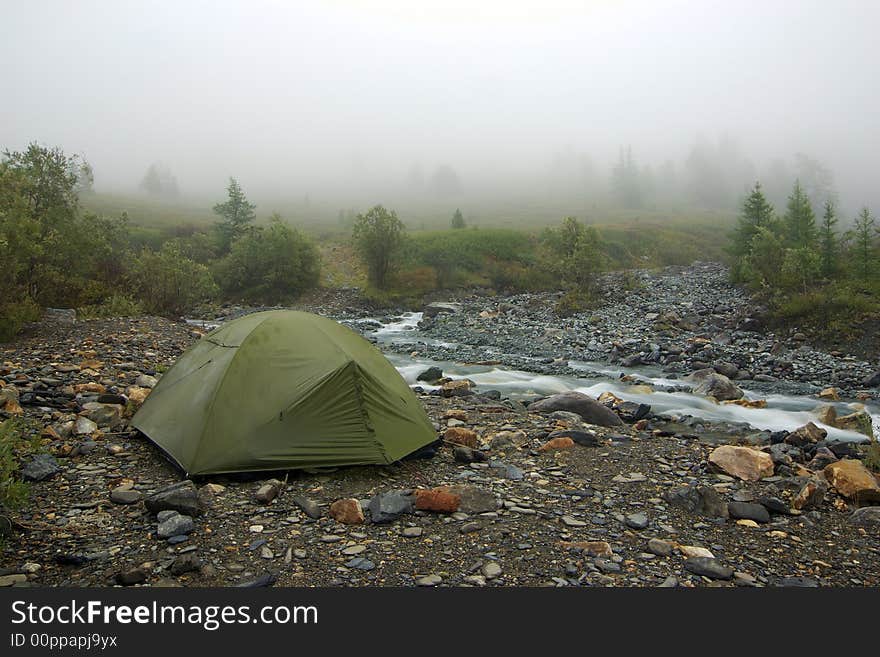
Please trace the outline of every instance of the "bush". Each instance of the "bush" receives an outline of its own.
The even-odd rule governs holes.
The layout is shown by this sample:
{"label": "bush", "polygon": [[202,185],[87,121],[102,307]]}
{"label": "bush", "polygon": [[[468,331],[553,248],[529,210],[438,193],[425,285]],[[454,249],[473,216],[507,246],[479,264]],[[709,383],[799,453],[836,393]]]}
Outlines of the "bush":
{"label": "bush", "polygon": [[6,342],[11,340],[21,329],[26,323],[38,320],[41,315],[41,310],[39,306],[29,298],[25,297],[22,301],[7,303],[0,302],[0,342]]}
{"label": "bush", "polygon": [[267,303],[275,303],[296,299],[304,292],[317,286],[320,273],[320,258],[316,247],[298,231],[288,225],[275,214],[268,227],[251,229],[233,243],[229,254],[217,264],[215,272],[224,294],[243,300]]}
{"label": "bush", "polygon": [[128,295],[120,294],[114,294],[98,304],[87,305],[77,309],[77,315],[85,319],[94,318],[123,317],[129,317],[141,315],[144,313],[143,305],[137,300]]}
{"label": "bush", "polygon": [[0,507],[15,508],[22,506],[27,502],[29,494],[29,488],[27,484],[17,479],[19,467],[19,455],[28,453],[33,446],[29,445],[24,436],[23,423],[18,420],[11,419],[0,423]]}
{"label": "bush", "polygon": [[145,248],[135,260],[129,275],[129,284],[143,304],[146,311],[154,314],[179,316],[189,311],[196,305],[212,298],[217,292],[217,287],[207,267],[191,260],[184,255],[178,242],[172,241],[164,244],[159,253]]}

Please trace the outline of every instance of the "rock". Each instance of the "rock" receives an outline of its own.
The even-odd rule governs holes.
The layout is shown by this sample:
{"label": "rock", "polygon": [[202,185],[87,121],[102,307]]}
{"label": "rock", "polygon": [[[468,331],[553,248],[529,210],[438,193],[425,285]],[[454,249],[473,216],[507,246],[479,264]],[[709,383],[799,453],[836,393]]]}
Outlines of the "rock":
{"label": "rock", "polygon": [[193,519],[187,515],[182,515],[178,513],[159,522],[157,530],[157,534],[160,539],[166,539],[178,536],[187,535],[194,530],[194,526]]}
{"label": "rock", "polygon": [[825,447],[818,447],[816,450],[812,460],[807,464],[807,468],[814,471],[821,471],[829,464],[837,461],[838,459],[831,450]]}
{"label": "rock", "polygon": [[727,505],[714,488],[706,486],[697,487],[689,486],[669,491],[664,493],[663,498],[672,506],[693,513],[709,517],[727,518],[729,514]]}
{"label": "rock", "polygon": [[703,557],[704,558],[714,558],[712,552],[705,548],[697,546],[679,545],[677,547],[680,552],[687,558]]}
{"label": "rock", "polygon": [[579,520],[569,515],[563,515],[561,518],[561,522],[565,525],[569,527],[584,527],[588,524],[581,520]]}
{"label": "rock", "polygon": [[138,387],[150,389],[154,388],[158,381],[155,377],[146,374],[142,374],[137,377],[134,384]]}
{"label": "rock", "polygon": [[319,504],[316,502],[310,499],[300,495],[295,495],[292,499],[295,504],[309,517],[313,519],[318,519],[322,517],[322,512]]}
{"label": "rock", "polygon": [[345,498],[336,501],[331,504],[329,508],[329,513],[332,518],[338,522],[345,524],[359,524],[363,523],[365,519],[361,505],[358,499],[350,498]]}
{"label": "rock", "polygon": [[880,486],[874,476],[864,465],[860,460],[843,459],[827,466],[823,471],[825,478],[837,491],[841,495],[858,503],[875,502],[880,501]]}
{"label": "rock", "polygon": [[854,525],[880,527],[880,506],[868,506],[857,509],[850,517],[849,522]]}
{"label": "rock", "polygon": [[450,303],[434,302],[425,306],[423,310],[423,317],[432,318],[440,314],[455,314],[458,310],[458,306]]}
{"label": "rock", "polygon": [[455,461],[461,463],[484,462],[488,460],[486,455],[484,452],[467,447],[457,446],[453,450],[453,457]]}
{"label": "rock", "polygon": [[766,523],[770,522],[770,516],[768,511],[763,505],[745,502],[738,502],[734,501],[727,504],[728,510],[731,518],[752,520],[758,523]]}
{"label": "rock", "polygon": [[209,509],[212,505],[215,499],[226,490],[224,486],[213,483],[208,483],[198,489],[198,498],[203,509]]}
{"label": "rock", "polygon": [[458,510],[464,513],[473,514],[492,512],[496,511],[500,507],[501,503],[497,496],[492,492],[476,486],[470,485],[456,485],[452,486],[442,486],[435,489],[458,496],[459,500]]}
{"label": "rock", "polygon": [[825,482],[817,478],[813,478],[805,484],[798,493],[792,500],[792,508],[799,510],[807,510],[818,507],[822,504],[828,486]]}
{"label": "rock", "polygon": [[378,524],[392,522],[401,515],[412,512],[414,508],[414,500],[412,496],[402,491],[391,491],[378,494],[371,498],[368,504],[372,522]]}
{"label": "rock", "polygon": [[494,561],[490,561],[483,566],[481,570],[482,574],[487,579],[492,579],[496,578],[501,575],[502,571],[502,567],[498,563]]}
{"label": "rock", "polygon": [[139,491],[124,487],[117,487],[112,490],[110,496],[110,500],[114,503],[122,505],[127,505],[134,504],[140,501],[143,497],[142,493]]}
{"label": "rock", "polygon": [[443,439],[447,442],[456,445],[472,448],[476,448],[479,441],[477,434],[473,431],[469,429],[461,427],[450,427],[444,432]]}
{"label": "rock", "polygon": [[575,549],[579,550],[584,554],[590,557],[610,557],[614,555],[610,544],[604,541],[587,541],[567,542],[563,541],[561,544],[564,549]]}
{"label": "rock", "polygon": [[837,417],[833,426],[842,429],[860,433],[871,438],[874,436],[872,418],[870,414],[863,410],[843,416]]}
{"label": "rock", "polygon": [[720,374],[730,379],[735,379],[739,372],[739,368],[735,364],[723,361],[719,361],[712,366],[716,373]]}
{"label": "rock", "polygon": [[657,538],[651,538],[647,544],[647,549],[649,553],[659,556],[667,557],[672,555],[675,546],[673,543]]}
{"label": "rock", "polygon": [[131,386],[126,389],[126,394],[128,397],[129,401],[137,407],[142,405],[150,393],[152,389],[135,386]]}
{"label": "rock", "polygon": [[117,583],[123,586],[130,586],[142,583],[146,581],[148,577],[148,573],[143,567],[136,567],[116,574],[115,579]]}
{"label": "rock", "polygon": [[612,427],[625,426],[623,421],[612,411],[594,399],[582,393],[574,391],[570,391],[554,395],[542,400],[533,403],[528,406],[529,411],[535,413],[547,413],[559,410],[577,413],[585,422],[599,426]]}
{"label": "rock", "polygon": [[803,447],[807,445],[814,444],[824,439],[827,435],[827,431],[817,426],[814,423],[810,422],[785,436],[784,442],[797,447]]}
{"label": "rock", "polygon": [[[113,431],[119,428],[125,423],[124,414],[124,406],[118,404],[108,403],[88,402],[83,407],[83,415],[97,424],[98,427],[108,428]],[[86,433],[92,433],[91,431]]]}
{"label": "rock", "polygon": [[408,538],[416,538],[422,536],[424,530],[420,527],[407,527],[402,530],[401,533],[402,536]]}
{"label": "rock", "polygon": [[441,583],[443,578],[438,575],[432,574],[421,578],[416,581],[417,586],[423,586],[430,587],[435,586]]}
{"label": "rock", "polygon": [[23,410],[20,405],[20,398],[18,390],[15,386],[5,386],[0,388],[0,409],[11,415],[19,415],[23,413]]}
{"label": "rock", "polygon": [[491,469],[497,473],[497,475],[511,480],[521,480],[524,476],[524,472],[519,467],[496,460],[497,461],[490,461],[489,465]]}
{"label": "rock", "polygon": [[709,463],[729,475],[747,481],[756,481],[768,476],[772,476],[774,472],[774,466],[772,457],[766,453],[746,447],[723,445],[713,450],[709,456]]}
{"label": "rock", "polygon": [[414,494],[415,496],[415,509],[422,510],[443,513],[455,513],[458,509],[461,501],[459,496],[441,489],[436,488],[431,490],[421,489],[417,489]]}
{"label": "rock", "polygon": [[788,515],[791,513],[791,509],[789,505],[777,497],[764,496],[758,499],[757,502],[766,508],[771,513]]}
{"label": "rock", "polygon": [[276,479],[271,479],[260,486],[255,494],[255,500],[261,504],[270,504],[278,495],[282,489],[283,483]]}
{"label": "rock", "polygon": [[98,430],[98,425],[90,419],[84,416],[79,416],[76,420],[74,430],[75,435],[90,435]]}
{"label": "rock", "polygon": [[148,511],[156,514],[164,510],[175,510],[182,514],[195,517],[204,513],[204,508],[200,499],[194,483],[188,479],[169,486],[154,493],[145,499],[145,505]]}
{"label": "rock", "polygon": [[520,430],[515,431],[502,431],[492,434],[490,441],[490,447],[493,449],[502,449],[511,446],[519,446],[527,441],[526,433]]}
{"label": "rock", "polygon": [[743,391],[737,386],[731,382],[729,378],[710,369],[703,369],[692,373],[686,380],[695,383],[693,390],[693,394],[703,395],[708,397],[712,397],[719,401],[732,400],[743,398]]}
{"label": "rock", "polygon": [[190,552],[176,557],[169,569],[172,575],[178,576],[190,572],[199,570],[202,565],[200,558],[194,553]]}
{"label": "rock", "polygon": [[42,481],[50,478],[57,474],[61,469],[56,459],[50,454],[37,454],[30,459],[20,470],[21,477],[27,481]]}
{"label": "rock", "polygon": [[600,443],[598,436],[594,433],[589,431],[571,430],[552,431],[547,438],[551,441],[559,439],[568,439],[579,445],[589,447],[597,447]]}
{"label": "rock", "polygon": [[862,380],[861,385],[865,387],[876,387],[880,386],[880,369],[872,374],[866,377]]}
{"label": "rock", "polygon": [[465,380],[454,380],[443,384],[441,387],[441,395],[445,397],[468,396],[473,394],[472,386],[472,382]]}
{"label": "rock", "polygon": [[840,401],[839,391],[833,387],[827,387],[822,390],[818,393],[818,397],[821,399],[833,401]]}
{"label": "rock", "polygon": [[647,528],[649,520],[646,514],[638,512],[626,516],[625,521],[626,526],[637,530],[641,530]]}
{"label": "rock", "polygon": [[565,436],[563,437],[556,437],[549,440],[539,447],[537,451],[542,452],[555,451],[567,449],[574,447],[575,443],[570,437]]}
{"label": "rock", "polygon": [[717,560],[713,558],[699,556],[688,558],[685,562],[685,569],[692,573],[718,580],[730,580],[733,576],[733,569],[723,565]]}
{"label": "rock", "polygon": [[434,366],[432,366],[418,374],[416,378],[417,381],[424,381],[429,383],[437,381],[443,378],[443,373],[441,368]]}

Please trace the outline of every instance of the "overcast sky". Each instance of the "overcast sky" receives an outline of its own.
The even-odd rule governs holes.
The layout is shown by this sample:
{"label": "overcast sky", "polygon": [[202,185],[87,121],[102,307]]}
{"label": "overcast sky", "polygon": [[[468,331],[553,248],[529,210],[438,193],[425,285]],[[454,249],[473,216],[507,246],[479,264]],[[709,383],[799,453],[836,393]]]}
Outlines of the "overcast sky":
{"label": "overcast sky", "polygon": [[875,0],[725,0],[721,1],[609,0],[442,0],[185,2],[0,0],[0,90],[0,147],[16,149],[33,140],[83,154],[93,163],[99,190],[136,186],[148,164],[159,159],[170,166],[185,192],[222,191],[227,176],[235,174],[246,188],[297,193],[315,183],[346,185],[355,175],[365,180],[400,179],[415,161],[427,170],[446,162],[466,179],[544,170],[554,153],[568,147],[590,153],[599,168],[608,168],[620,144],[631,144],[642,162],[681,161],[698,135],[732,134],[760,170],[771,157],[806,152],[833,167],[841,193],[869,195],[876,185],[880,136],[879,3]]}

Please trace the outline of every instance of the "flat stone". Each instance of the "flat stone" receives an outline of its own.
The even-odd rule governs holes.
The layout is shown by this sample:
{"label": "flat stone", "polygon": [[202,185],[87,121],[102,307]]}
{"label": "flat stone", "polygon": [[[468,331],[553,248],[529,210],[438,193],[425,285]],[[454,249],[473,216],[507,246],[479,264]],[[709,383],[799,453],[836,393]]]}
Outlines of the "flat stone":
{"label": "flat stone", "polygon": [[717,559],[701,556],[688,558],[685,562],[685,569],[695,574],[719,580],[730,580],[733,576],[733,569],[723,565]]}
{"label": "flat stone", "polygon": [[136,503],[143,499],[143,495],[140,491],[129,489],[124,489],[116,488],[111,491],[110,500],[116,504],[125,505],[135,504]]}

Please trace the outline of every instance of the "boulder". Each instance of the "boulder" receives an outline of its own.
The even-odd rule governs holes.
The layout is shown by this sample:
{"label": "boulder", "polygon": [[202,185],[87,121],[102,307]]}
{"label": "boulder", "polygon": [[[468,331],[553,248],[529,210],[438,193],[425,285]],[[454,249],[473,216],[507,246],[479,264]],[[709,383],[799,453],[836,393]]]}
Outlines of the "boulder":
{"label": "boulder", "polygon": [[808,510],[819,507],[822,503],[828,488],[826,481],[814,477],[805,483],[798,493],[793,497],[791,505],[795,510]]}
{"label": "boulder", "polygon": [[768,510],[760,504],[733,501],[728,504],[728,508],[731,518],[752,520],[758,523],[766,523],[770,522],[770,516]]}
{"label": "boulder", "polygon": [[856,525],[867,526],[880,527],[880,506],[867,506],[858,509],[849,517],[849,522]]}
{"label": "boulder", "polygon": [[875,477],[864,465],[861,461],[850,459],[845,459],[829,464],[823,471],[825,478],[837,491],[841,495],[858,503],[867,502],[880,502],[880,485]]}
{"label": "boulder", "polygon": [[785,437],[784,442],[797,447],[802,447],[819,442],[827,437],[827,431],[817,426],[814,423],[810,422],[805,425],[791,432]]}
{"label": "boulder", "polygon": [[713,450],[709,456],[709,463],[726,474],[748,481],[757,481],[764,477],[772,476],[774,472],[774,465],[772,457],[766,453],[746,447],[723,445]]}
{"label": "boulder", "polygon": [[468,396],[474,394],[472,388],[472,382],[463,379],[446,382],[441,387],[441,395],[445,397]]}
{"label": "boulder", "polygon": [[443,373],[441,368],[434,366],[432,366],[420,373],[415,380],[420,381],[424,381],[429,383],[437,381],[443,378]]}
{"label": "boulder", "polygon": [[843,416],[838,416],[833,426],[842,429],[860,433],[870,438],[874,438],[872,418],[866,411],[862,410]]}
{"label": "boulder", "polygon": [[57,474],[60,470],[60,466],[54,457],[50,454],[38,454],[30,459],[20,470],[21,477],[27,481],[42,481],[50,478]]}
{"label": "boulder", "polygon": [[538,448],[537,452],[542,452],[555,451],[567,449],[574,447],[575,444],[571,437],[563,436],[559,437],[555,437],[550,439]]}
{"label": "boulder", "polygon": [[624,426],[624,422],[612,411],[596,400],[582,393],[574,391],[569,391],[554,395],[542,400],[533,403],[528,406],[529,412],[542,413],[549,413],[553,411],[561,410],[576,413],[587,423],[600,426],[611,427]]}
{"label": "boulder", "polygon": [[204,513],[204,508],[195,485],[191,480],[184,480],[160,490],[147,497],[144,502],[148,511],[155,514],[165,510],[173,510],[189,516],[198,516]]}
{"label": "boulder", "polygon": [[710,369],[703,369],[692,373],[686,380],[695,383],[693,390],[694,394],[705,395],[703,396],[712,397],[719,401],[733,400],[743,398],[743,392],[740,388],[731,382],[729,378]]}
{"label": "boulder", "polygon": [[879,370],[868,376],[863,379],[862,384],[865,387],[876,387],[880,386],[880,370]]}

